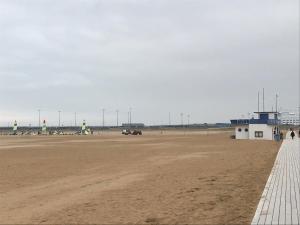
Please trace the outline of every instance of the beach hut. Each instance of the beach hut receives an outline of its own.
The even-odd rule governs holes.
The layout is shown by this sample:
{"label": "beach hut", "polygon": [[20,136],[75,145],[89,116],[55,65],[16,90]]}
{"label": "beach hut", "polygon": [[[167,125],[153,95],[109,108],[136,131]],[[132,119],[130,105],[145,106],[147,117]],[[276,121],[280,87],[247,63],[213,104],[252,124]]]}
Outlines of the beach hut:
{"label": "beach hut", "polygon": [[240,139],[261,140],[278,140],[280,136],[280,132],[279,127],[280,122],[278,118],[279,113],[277,112],[255,112],[256,116],[256,118],[246,119],[241,119],[231,120],[231,125],[235,127],[235,135],[236,139]]}
{"label": "beach hut", "polygon": [[243,139],[249,139],[249,119],[237,119],[235,120],[231,120],[231,125],[235,127],[235,138],[240,140]]}
{"label": "beach hut", "polygon": [[277,135],[279,135],[280,131],[279,130],[279,125],[278,112],[256,112],[254,113],[258,115],[258,119],[250,119],[249,130],[249,139],[256,140],[254,139],[272,140],[276,139]]}

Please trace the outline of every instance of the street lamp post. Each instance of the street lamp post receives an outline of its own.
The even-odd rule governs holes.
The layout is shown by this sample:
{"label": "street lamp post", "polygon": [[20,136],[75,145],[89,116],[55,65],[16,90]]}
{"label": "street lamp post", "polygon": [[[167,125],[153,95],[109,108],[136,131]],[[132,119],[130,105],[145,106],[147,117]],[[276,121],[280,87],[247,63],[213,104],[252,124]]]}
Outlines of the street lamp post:
{"label": "street lamp post", "polygon": [[59,117],[58,126],[61,127],[61,111],[59,109],[58,114],[59,112]]}
{"label": "street lamp post", "polygon": [[183,115],[185,114],[182,113],[180,114],[181,118],[181,125],[183,128]]}
{"label": "street lamp post", "polygon": [[129,120],[130,126],[131,128],[132,124],[132,109],[130,106],[129,113],[129,119],[130,121]]}
{"label": "street lamp post", "polygon": [[40,129],[41,114],[41,110],[39,109],[38,109],[39,118],[38,125]]}
{"label": "street lamp post", "polygon": [[103,107],[102,112],[102,126],[104,129],[105,125],[105,110]]}
{"label": "street lamp post", "polygon": [[117,127],[119,127],[119,110],[116,110],[117,118]]}

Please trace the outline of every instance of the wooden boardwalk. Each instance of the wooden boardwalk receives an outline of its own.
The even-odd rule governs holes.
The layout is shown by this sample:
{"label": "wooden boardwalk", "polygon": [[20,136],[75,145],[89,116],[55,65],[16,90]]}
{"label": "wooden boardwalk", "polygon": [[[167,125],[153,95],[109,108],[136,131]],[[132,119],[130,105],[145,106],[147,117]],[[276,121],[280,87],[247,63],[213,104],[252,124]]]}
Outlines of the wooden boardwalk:
{"label": "wooden boardwalk", "polygon": [[254,225],[269,225],[273,224],[280,225],[300,225],[300,143],[300,139],[297,137],[292,141],[288,133],[286,141],[284,140],[280,149],[275,163],[263,193],[252,223]]}

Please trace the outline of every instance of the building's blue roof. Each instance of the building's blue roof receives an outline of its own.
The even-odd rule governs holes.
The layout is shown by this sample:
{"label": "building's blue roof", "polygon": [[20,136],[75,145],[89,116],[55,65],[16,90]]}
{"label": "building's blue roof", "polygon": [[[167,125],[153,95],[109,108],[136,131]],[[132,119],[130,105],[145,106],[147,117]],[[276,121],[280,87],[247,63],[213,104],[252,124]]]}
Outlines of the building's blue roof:
{"label": "building's blue roof", "polygon": [[[259,114],[259,119],[253,119],[255,118],[249,119],[241,119],[231,120],[231,124],[234,125],[241,125],[256,124],[260,124],[275,125],[280,124],[280,120],[278,118],[278,112],[254,112],[258,114]],[[274,114],[274,119],[270,119],[270,115],[271,115]]]}
{"label": "building's blue roof", "polygon": [[248,125],[250,120],[248,119],[237,119],[235,120],[231,120],[231,125]]}
{"label": "building's blue roof", "polygon": [[279,112],[273,111],[268,111],[264,112],[253,112],[256,114],[279,114]]}
{"label": "building's blue roof", "polygon": [[280,124],[280,120],[276,119],[237,119],[235,120],[231,120],[231,125],[241,125],[258,124],[263,124],[272,125],[276,125]]}
{"label": "building's blue roof", "polygon": [[263,124],[272,125],[276,125],[280,124],[280,120],[276,119],[251,119],[250,122],[250,124]]}

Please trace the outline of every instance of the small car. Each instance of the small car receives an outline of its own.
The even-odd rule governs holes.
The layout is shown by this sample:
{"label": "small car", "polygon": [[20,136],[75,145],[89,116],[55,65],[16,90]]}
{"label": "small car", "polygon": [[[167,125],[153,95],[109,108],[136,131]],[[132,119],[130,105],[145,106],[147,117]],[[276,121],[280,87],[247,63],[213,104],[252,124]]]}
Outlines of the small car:
{"label": "small car", "polygon": [[140,130],[134,130],[132,133],[132,135],[142,135],[142,131]]}
{"label": "small car", "polygon": [[131,133],[132,132],[128,129],[124,129],[123,131],[122,129],[122,134],[125,135],[130,135]]}

